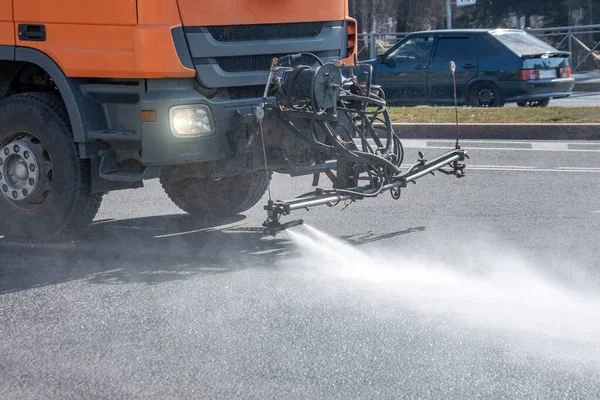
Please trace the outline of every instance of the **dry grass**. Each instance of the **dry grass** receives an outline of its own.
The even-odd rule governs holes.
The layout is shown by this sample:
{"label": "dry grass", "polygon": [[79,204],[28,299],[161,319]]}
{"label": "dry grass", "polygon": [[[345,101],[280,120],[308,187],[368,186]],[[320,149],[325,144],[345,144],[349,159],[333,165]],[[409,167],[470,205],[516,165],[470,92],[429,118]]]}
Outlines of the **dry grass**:
{"label": "dry grass", "polygon": [[[460,107],[459,112],[459,122],[464,123],[582,123],[586,124],[593,123],[600,123],[600,107],[558,107],[536,108],[474,108]],[[399,123],[455,123],[455,112],[453,108],[439,107],[389,107],[392,121]]]}

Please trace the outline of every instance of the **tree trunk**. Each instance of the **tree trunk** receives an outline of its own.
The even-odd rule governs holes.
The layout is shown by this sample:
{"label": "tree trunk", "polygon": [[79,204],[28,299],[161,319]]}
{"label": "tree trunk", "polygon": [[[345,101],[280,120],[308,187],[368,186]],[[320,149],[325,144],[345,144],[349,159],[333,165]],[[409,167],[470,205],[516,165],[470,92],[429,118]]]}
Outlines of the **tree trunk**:
{"label": "tree trunk", "polygon": [[594,1],[592,0],[587,0],[586,3],[586,7],[585,14],[586,12],[585,18],[586,24],[591,25],[593,24],[594,9],[593,4],[594,6]]}
{"label": "tree trunk", "polygon": [[396,17],[397,23],[396,32],[408,32],[408,18],[410,10],[410,4],[411,0],[398,0],[397,5]]}

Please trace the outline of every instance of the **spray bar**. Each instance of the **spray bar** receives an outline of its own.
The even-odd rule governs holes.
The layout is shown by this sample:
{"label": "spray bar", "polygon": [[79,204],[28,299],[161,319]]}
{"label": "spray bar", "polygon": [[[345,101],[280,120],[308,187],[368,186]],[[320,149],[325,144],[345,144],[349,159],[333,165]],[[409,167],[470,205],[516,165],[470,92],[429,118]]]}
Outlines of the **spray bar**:
{"label": "spray bar", "polygon": [[[406,187],[409,182],[416,182],[416,180],[434,172],[439,171],[448,175],[454,175],[460,178],[464,176],[465,165],[459,163],[469,157],[466,151],[460,148],[456,148],[428,161],[424,159],[424,155],[420,153],[420,160],[409,168],[406,173],[393,178],[392,182],[376,188],[370,187],[358,187],[342,189],[326,190],[319,189],[313,193],[288,201],[270,201],[265,208],[268,213],[268,218],[263,224],[265,233],[273,235],[288,228],[303,224],[302,220],[293,221],[283,224],[278,221],[282,215],[289,215],[293,210],[306,209],[322,205],[334,206],[341,202],[358,200],[367,197],[375,197],[387,190],[391,191]],[[444,168],[449,166],[453,169],[449,171]]]}

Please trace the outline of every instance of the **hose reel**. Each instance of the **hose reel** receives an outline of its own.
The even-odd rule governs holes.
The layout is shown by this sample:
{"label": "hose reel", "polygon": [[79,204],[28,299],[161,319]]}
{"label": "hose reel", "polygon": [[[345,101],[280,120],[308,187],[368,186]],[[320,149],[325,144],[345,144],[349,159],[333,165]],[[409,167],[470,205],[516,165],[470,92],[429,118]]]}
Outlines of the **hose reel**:
{"label": "hose reel", "polygon": [[341,91],[342,81],[342,75],[340,70],[335,64],[327,63],[314,69],[308,66],[300,66],[293,69],[284,71],[280,79],[279,96],[278,98],[279,102],[290,108],[300,109],[311,105],[318,110],[324,110],[334,108],[338,100]]}

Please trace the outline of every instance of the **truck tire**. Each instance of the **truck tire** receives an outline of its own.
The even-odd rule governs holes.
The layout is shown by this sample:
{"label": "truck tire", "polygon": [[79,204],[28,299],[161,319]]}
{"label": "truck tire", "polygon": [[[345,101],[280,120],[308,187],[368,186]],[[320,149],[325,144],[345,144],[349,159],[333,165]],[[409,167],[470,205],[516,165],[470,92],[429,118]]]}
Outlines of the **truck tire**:
{"label": "truck tire", "polygon": [[253,172],[249,174],[222,178],[217,180],[210,178],[179,177],[167,168],[163,168],[160,179],[161,185],[170,199],[182,210],[205,222],[217,222],[248,210],[258,203],[267,190],[272,174],[268,178],[264,171]]}
{"label": "truck tire", "polygon": [[73,139],[68,115],[61,98],[53,94],[32,92],[13,95],[0,102],[0,196],[0,234],[8,239],[28,242],[53,241],[75,238],[86,229],[94,218],[101,204],[102,194],[92,194],[91,186],[90,162],[79,158],[77,149]]}

